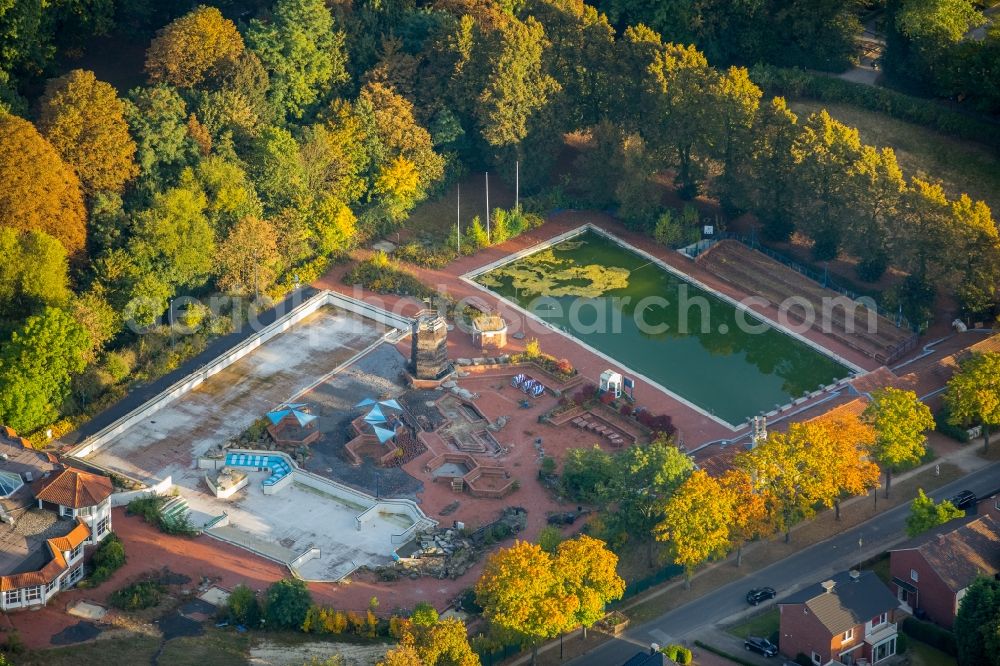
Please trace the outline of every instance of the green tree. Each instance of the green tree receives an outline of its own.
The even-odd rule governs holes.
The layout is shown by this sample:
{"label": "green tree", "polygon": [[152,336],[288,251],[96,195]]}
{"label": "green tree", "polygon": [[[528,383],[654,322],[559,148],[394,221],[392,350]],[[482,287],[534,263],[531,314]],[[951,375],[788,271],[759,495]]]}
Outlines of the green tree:
{"label": "green tree", "polygon": [[722,172],[716,184],[716,189],[723,205],[730,211],[737,211],[748,202],[744,184],[749,175],[749,165],[754,145],[753,131],[763,92],[753,83],[746,68],[731,67],[719,76],[710,92],[710,101],[715,115],[709,120],[714,125],[709,143],[713,154],[722,163]]}
{"label": "green tree", "polygon": [[950,422],[955,425],[968,425],[976,421],[982,425],[984,440],[984,452],[989,450],[991,428],[1000,425],[1000,352],[987,352],[974,354],[960,362],[959,369],[948,382],[945,395],[945,401],[949,408]]}
{"label": "green tree", "polygon": [[575,502],[597,503],[605,496],[615,476],[615,462],[613,457],[598,446],[590,448],[571,448],[566,452],[560,483],[563,492]]}
{"label": "green tree", "polygon": [[512,18],[501,22],[497,29],[488,33],[482,44],[482,61],[484,69],[484,85],[476,103],[478,121],[483,138],[489,145],[497,147],[518,145],[527,136],[529,118],[548,102],[550,96],[559,90],[559,82],[544,72],[542,64],[543,51],[549,46],[542,24],[531,16],[523,22]]}
{"label": "green tree", "polygon": [[312,598],[304,582],[297,579],[283,579],[271,584],[266,592],[265,611],[267,626],[279,629],[298,629],[302,624],[312,604]]}
{"label": "green tree", "polygon": [[414,607],[409,619],[412,623],[420,625],[432,626],[438,622],[439,615],[436,609],[428,602],[419,602]]}
{"label": "green tree", "polygon": [[69,313],[59,308],[46,307],[37,315],[31,316],[13,333],[0,352],[0,422],[20,431],[29,432],[55,420],[64,401],[68,396],[72,377],[84,369],[86,353],[90,346],[87,334]]}
{"label": "green tree", "polygon": [[70,295],[66,249],[56,240],[41,231],[20,232],[7,227],[0,227],[0,256],[6,258],[0,264],[0,320],[16,321],[44,306],[56,306],[66,304]]}
{"label": "green tree", "polygon": [[857,130],[833,119],[824,109],[809,116],[791,148],[796,167],[795,172],[798,182],[792,209],[796,211],[797,226],[814,240],[813,256],[821,260],[836,259],[843,242],[843,232],[851,222],[853,197],[852,179],[856,165],[861,155],[862,146]]}
{"label": "green tree", "polygon": [[697,195],[705,174],[705,161],[712,141],[712,120],[705,93],[717,86],[718,73],[710,67],[703,54],[692,46],[666,44],[657,51],[647,70],[647,85],[651,101],[652,120],[641,130],[651,147],[677,169],[675,181],[682,198],[689,199]]}
{"label": "green tree", "polygon": [[934,427],[934,420],[929,408],[921,402],[914,392],[889,387],[872,392],[871,401],[861,417],[875,429],[875,443],[872,450],[872,456],[882,469],[886,479],[886,498],[889,494],[893,467],[903,464],[917,464],[925,454],[926,432]]}
{"label": "green tree", "polygon": [[906,531],[908,536],[912,538],[933,528],[944,524],[958,518],[965,516],[965,512],[955,507],[950,501],[946,500],[936,504],[933,499],[927,496],[921,487],[918,491],[918,496],[913,500],[910,506],[910,514],[906,520]]}
{"label": "green tree", "polygon": [[262,216],[263,208],[253,184],[241,165],[218,156],[210,156],[200,161],[194,169],[185,171],[182,175],[181,182],[186,185],[194,182],[205,192],[207,199],[206,214],[217,233],[221,234],[232,228],[239,221],[249,216]]}
{"label": "green tree", "polygon": [[145,68],[151,82],[156,83],[164,82],[182,88],[190,88],[198,85],[208,77],[217,73],[223,64],[237,59],[244,50],[243,40],[232,21],[225,18],[217,8],[202,5],[179,17],[157,32],[146,54]]}
{"label": "green tree", "polygon": [[149,191],[157,191],[174,183],[184,166],[194,162],[197,154],[196,144],[188,135],[186,121],[188,115],[186,103],[174,88],[162,84],[153,86],[133,89],[129,94],[126,104],[126,117],[137,145],[136,159],[139,165],[142,179],[148,181]]}
{"label": "green tree", "polygon": [[769,103],[760,107],[753,130],[754,146],[749,168],[750,176],[747,180],[750,191],[747,198],[763,224],[763,235],[772,241],[788,241],[795,228],[795,219],[790,210],[796,186],[795,165],[792,149],[800,131],[797,117],[788,107],[784,97],[775,97]]}
{"label": "green tree", "polygon": [[0,225],[21,231],[37,230],[44,232],[60,241],[71,256],[84,249],[86,236],[85,211],[79,180],[72,170],[64,163],[54,148],[35,128],[30,122],[9,114],[0,114],[0,155],[4,156],[0,163],[0,209]]}
{"label": "green tree", "polygon": [[868,145],[862,147],[855,169],[854,185],[858,191],[851,196],[856,210],[856,217],[846,243],[847,249],[861,258],[857,267],[858,276],[869,282],[878,281],[886,270],[895,240],[897,219],[906,184],[892,148],[884,148],[880,151]]}
{"label": "green tree", "polygon": [[125,116],[125,106],[110,84],[97,80],[93,72],[77,69],[63,76],[49,81],[40,103],[39,128],[67,164],[75,169],[85,190],[91,193],[98,190],[121,192],[127,182],[139,172],[134,160],[136,145],[130,135]]}
{"label": "green tree", "polygon": [[248,34],[248,41],[270,75],[270,95],[273,106],[292,117],[299,118],[320,99],[321,94],[348,79],[343,33],[335,28],[333,17],[323,0],[278,0],[268,21],[252,20]]}
{"label": "green tree", "polygon": [[669,438],[662,435],[646,446],[632,446],[615,457],[615,474],[610,483],[604,498],[616,507],[609,516],[612,525],[622,533],[646,543],[648,566],[653,567],[653,528],[663,520],[664,503],[692,472],[694,464],[688,456],[679,450]]}
{"label": "green tree", "polygon": [[967,589],[964,597],[959,605],[954,624],[954,631],[958,652],[958,663],[962,666],[1000,666],[1000,582],[980,575]]}
{"label": "green tree", "polygon": [[470,224],[466,226],[465,237],[462,244],[463,252],[472,253],[477,250],[490,246],[490,241],[487,232],[480,219],[479,216],[475,216]]}
{"label": "green tree", "polygon": [[198,286],[212,273],[215,254],[215,234],[206,215],[207,197],[198,187],[176,187],[155,196],[151,206],[138,214],[135,221],[138,256],[156,266],[159,274],[169,284],[182,287]]}

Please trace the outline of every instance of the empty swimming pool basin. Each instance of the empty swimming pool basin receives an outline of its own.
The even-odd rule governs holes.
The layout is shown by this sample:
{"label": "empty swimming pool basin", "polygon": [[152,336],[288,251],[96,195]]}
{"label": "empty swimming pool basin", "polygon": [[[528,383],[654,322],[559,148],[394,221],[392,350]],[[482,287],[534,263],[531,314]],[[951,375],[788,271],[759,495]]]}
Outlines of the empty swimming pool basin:
{"label": "empty swimming pool basin", "polygon": [[251,467],[259,470],[268,469],[272,474],[261,483],[265,487],[274,486],[291,472],[290,467],[284,456],[268,455],[235,454],[231,453],[226,455],[226,466],[233,467]]}

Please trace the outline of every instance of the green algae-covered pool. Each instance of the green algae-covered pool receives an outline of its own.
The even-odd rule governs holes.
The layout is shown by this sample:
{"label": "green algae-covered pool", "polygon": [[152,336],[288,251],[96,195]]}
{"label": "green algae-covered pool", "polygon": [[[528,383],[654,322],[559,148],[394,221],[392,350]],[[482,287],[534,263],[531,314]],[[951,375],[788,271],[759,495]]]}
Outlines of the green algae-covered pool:
{"label": "green algae-covered pool", "polygon": [[700,288],[667,269],[658,262],[601,233],[588,229],[574,236],[473,276],[476,282],[655,383],[713,418],[735,427],[755,415],[766,412],[849,375],[852,369],[815,347],[762,321],[744,308]]}

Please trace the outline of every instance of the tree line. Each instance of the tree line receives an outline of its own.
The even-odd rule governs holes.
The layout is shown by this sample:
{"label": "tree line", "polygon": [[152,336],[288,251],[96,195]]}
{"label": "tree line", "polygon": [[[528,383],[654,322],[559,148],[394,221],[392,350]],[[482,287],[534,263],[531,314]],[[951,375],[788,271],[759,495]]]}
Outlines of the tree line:
{"label": "tree line", "polygon": [[[469,170],[487,168],[512,181],[516,161],[525,190],[546,193],[567,132],[583,131],[591,144],[576,163],[582,205],[616,208],[627,224],[652,232],[662,211],[656,175],[671,172],[682,196],[711,193],[733,214],[751,210],[774,240],[798,231],[811,238],[818,258],[856,253],[862,278],[877,279],[889,266],[910,276],[894,294],[911,321],[924,322],[935,288],[951,291],[969,313],[987,312],[995,305],[1000,249],[995,222],[984,203],[947,195],[931,177],[904,177],[891,150],[862,145],[856,131],[820,112],[800,121],[779,97],[768,101],[743,67],[715,68],[698,48],[666,41],[650,27],[619,25],[637,18],[618,2],[615,23],[582,0],[337,2],[282,0],[241,12],[231,3],[185,10],[169,3],[119,5],[109,0],[0,8],[0,34],[12,35],[0,57],[8,84],[0,98],[0,245],[9,259],[0,272],[0,420],[27,433],[104,405],[132,378],[150,378],[172,369],[254,306],[313,279],[354,244],[404,223],[413,207]],[[68,25],[84,34],[153,30],[143,63],[147,83],[122,94],[89,70],[75,69],[44,82],[42,93],[30,106],[19,96],[51,68],[56,47],[69,51]],[[173,299],[215,293],[246,297],[214,310],[192,302],[174,312]],[[786,2],[786,17],[801,16],[807,3]],[[830,4],[811,18],[839,15]],[[178,324],[197,335],[174,339]],[[478,244],[473,224],[466,249]],[[514,216],[514,232],[527,223]]]}

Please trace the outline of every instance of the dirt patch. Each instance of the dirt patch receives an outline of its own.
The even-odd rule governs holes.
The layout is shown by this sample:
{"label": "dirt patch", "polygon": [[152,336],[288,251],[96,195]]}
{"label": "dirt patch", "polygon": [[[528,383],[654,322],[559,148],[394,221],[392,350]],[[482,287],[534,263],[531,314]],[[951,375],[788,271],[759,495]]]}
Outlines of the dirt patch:
{"label": "dirt patch", "polygon": [[52,645],[60,646],[83,642],[95,639],[102,633],[101,629],[91,622],[86,621],[82,621],[74,625],[72,625],[53,635],[50,641]]}

